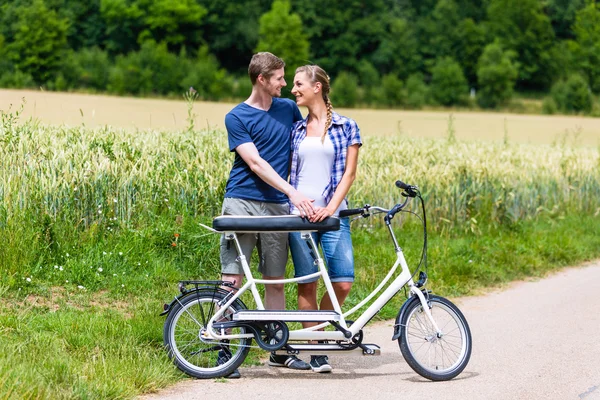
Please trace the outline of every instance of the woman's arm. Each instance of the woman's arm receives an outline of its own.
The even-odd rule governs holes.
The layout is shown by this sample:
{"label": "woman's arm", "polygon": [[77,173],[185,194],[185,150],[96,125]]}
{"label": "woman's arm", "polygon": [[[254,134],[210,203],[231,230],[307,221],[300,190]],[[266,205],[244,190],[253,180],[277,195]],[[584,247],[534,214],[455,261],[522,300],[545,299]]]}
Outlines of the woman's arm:
{"label": "woman's arm", "polygon": [[311,222],[318,222],[334,214],[349,191],[356,177],[356,173],[359,149],[359,144],[355,144],[347,147],[346,164],[342,178],[336,189],[332,198],[326,207],[321,208],[315,207],[316,211],[314,215],[310,218]]}

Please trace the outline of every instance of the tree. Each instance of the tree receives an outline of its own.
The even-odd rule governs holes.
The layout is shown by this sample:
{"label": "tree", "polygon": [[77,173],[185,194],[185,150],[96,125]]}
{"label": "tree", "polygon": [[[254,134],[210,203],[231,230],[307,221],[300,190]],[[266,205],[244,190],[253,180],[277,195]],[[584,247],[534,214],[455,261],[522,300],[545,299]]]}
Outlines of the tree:
{"label": "tree", "polygon": [[358,100],[358,85],[356,76],[347,72],[341,72],[332,83],[331,96],[333,105],[343,107],[351,107],[355,106]]}
{"label": "tree", "polygon": [[372,56],[373,63],[382,73],[392,73],[401,78],[405,78],[411,74],[420,70],[422,65],[422,60],[420,52],[420,45],[415,28],[406,19],[400,18],[394,18],[389,22],[389,26],[385,33],[381,42]]}
{"label": "tree", "polygon": [[600,11],[594,2],[590,2],[587,6],[578,12],[576,16],[576,21],[573,28],[576,37],[576,41],[570,43],[575,63],[582,72],[589,82],[590,86],[595,93],[600,93],[600,71],[598,67],[600,64]]}
{"label": "tree", "polygon": [[11,42],[6,45],[6,54],[13,62],[17,69],[31,76],[37,84],[43,84],[52,79],[55,75],[67,46],[66,34],[69,24],[67,20],[60,18],[55,11],[47,8],[43,0],[34,0],[31,5],[19,7],[16,13],[16,19],[11,26],[13,38]]}
{"label": "tree", "polygon": [[477,73],[479,86],[479,90],[477,96],[477,100],[480,105],[485,108],[494,108],[500,105],[506,104],[512,96],[514,86],[518,72],[516,67],[511,60],[515,56],[509,52],[505,52],[497,41],[486,46],[479,60]]}
{"label": "tree", "polygon": [[468,87],[466,79],[460,65],[453,59],[449,57],[445,57],[438,60],[436,64],[432,69],[431,92],[433,99],[442,105],[447,106],[465,104],[466,98],[468,91]]}
{"label": "tree", "polygon": [[291,81],[290,77],[293,77],[293,71],[299,66],[309,63],[309,43],[307,38],[303,31],[302,22],[298,15],[290,12],[290,5],[289,0],[275,0],[270,11],[261,16],[259,22],[259,42],[256,49],[257,52],[264,51],[268,51],[283,59],[286,63],[286,76],[289,83]]}
{"label": "tree", "polygon": [[493,38],[498,38],[504,49],[513,51],[518,55],[517,60],[519,67],[519,85],[523,88],[542,90],[548,88],[552,83],[557,70],[552,57],[552,50],[555,38],[549,18],[544,14],[543,5],[539,0],[491,0],[488,10],[488,34]]}

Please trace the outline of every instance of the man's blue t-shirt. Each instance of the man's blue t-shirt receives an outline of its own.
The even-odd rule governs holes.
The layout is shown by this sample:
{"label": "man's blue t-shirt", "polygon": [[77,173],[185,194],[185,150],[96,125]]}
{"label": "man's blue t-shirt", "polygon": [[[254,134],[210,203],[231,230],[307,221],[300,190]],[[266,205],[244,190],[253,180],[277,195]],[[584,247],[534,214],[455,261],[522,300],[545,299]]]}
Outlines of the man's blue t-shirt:
{"label": "man's blue t-shirt", "polygon": [[[301,120],[302,116],[297,106],[291,99],[273,98],[271,106],[268,111],[261,110],[244,103],[238,105],[225,116],[225,123],[228,133],[229,149],[233,152],[239,145],[250,142],[254,143],[260,155],[283,179],[288,180],[291,144],[291,128],[294,122]],[[276,203],[284,203],[288,201],[287,197],[281,192],[266,183],[254,173],[236,151],[232,169],[226,187],[225,197],[253,200]]]}

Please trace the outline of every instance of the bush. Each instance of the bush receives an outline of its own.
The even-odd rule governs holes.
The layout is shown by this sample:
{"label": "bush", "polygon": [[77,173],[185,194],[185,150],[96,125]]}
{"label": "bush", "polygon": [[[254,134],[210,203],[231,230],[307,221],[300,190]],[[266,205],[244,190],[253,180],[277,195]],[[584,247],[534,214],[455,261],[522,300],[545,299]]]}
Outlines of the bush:
{"label": "bush", "polygon": [[97,47],[94,47],[89,49],[85,48],[78,52],[74,52],[64,63],[62,69],[62,73],[69,87],[92,89],[99,91],[106,90],[108,85],[111,67],[111,60],[106,52]]}
{"label": "bush", "polygon": [[392,74],[387,74],[382,79],[382,86],[384,95],[383,100],[385,105],[393,107],[402,105],[404,101],[404,96],[403,83],[396,75]]}
{"label": "bush", "polygon": [[406,83],[406,90],[405,103],[407,107],[415,109],[420,109],[426,104],[429,90],[427,86],[424,82],[422,76],[419,74],[413,74],[407,78]]}
{"label": "bush", "polygon": [[183,79],[188,73],[191,67],[190,61],[168,52],[166,44],[158,44],[153,41],[146,41],[138,52],[132,52],[125,56],[118,56],[114,68],[110,71],[108,88],[110,92],[121,94],[125,93],[146,95],[151,94],[181,93]]}
{"label": "bush", "polygon": [[551,95],[560,111],[568,113],[577,113],[582,112],[587,113],[591,112],[593,104],[593,98],[586,80],[580,74],[573,74],[565,81],[562,80],[553,85],[551,91]]}
{"label": "bush", "polygon": [[515,83],[518,73],[517,69],[511,61],[511,53],[503,51],[499,43],[495,42],[486,46],[478,62],[477,74],[479,89],[477,96],[477,101],[482,108],[495,108],[500,105],[504,105],[508,103],[512,96]]}
{"label": "bush", "polygon": [[332,83],[332,102],[334,106],[347,107],[351,107],[355,106],[358,100],[358,85],[356,76],[350,73],[342,72],[338,76]]}
{"label": "bush", "polygon": [[542,113],[550,115],[554,114],[558,112],[558,109],[556,101],[551,97],[545,97],[542,103]]}
{"label": "bush", "polygon": [[[185,68],[188,72],[181,82],[181,89],[185,90],[191,86],[195,88],[201,99],[208,100],[218,100],[227,97],[232,97],[234,83],[232,79],[226,75],[225,70],[221,69],[217,60],[212,54],[210,54],[207,47],[202,47],[198,52],[196,59],[190,62],[190,68]],[[251,84],[250,89],[243,96],[247,97],[251,91]],[[180,56],[180,62],[183,63],[184,56]],[[246,79],[250,85],[250,80]]]}
{"label": "bush", "polygon": [[438,60],[436,64],[432,69],[431,94],[434,100],[438,103],[445,106],[462,105],[467,103],[468,84],[461,67],[456,61],[449,57],[445,57]]}
{"label": "bush", "polygon": [[0,87],[11,88],[31,88],[36,86],[32,76],[18,69],[11,71],[4,71],[0,76]]}

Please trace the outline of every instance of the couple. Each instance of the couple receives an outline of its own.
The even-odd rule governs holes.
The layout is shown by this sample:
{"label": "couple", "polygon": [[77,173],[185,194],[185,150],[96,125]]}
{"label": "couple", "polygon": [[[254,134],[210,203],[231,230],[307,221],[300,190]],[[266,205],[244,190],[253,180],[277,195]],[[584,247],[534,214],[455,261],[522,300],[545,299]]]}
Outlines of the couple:
{"label": "couple", "polygon": [[[296,70],[292,92],[296,97],[296,103],[288,99],[281,99],[281,90],[285,85],[283,60],[266,51],[253,55],[248,71],[253,87],[249,99],[234,108],[225,118],[230,151],[235,152],[235,159],[227,182],[222,214],[253,216],[298,214],[316,223],[347,208],[346,196],[355,178],[359,148],[362,144],[358,127],[355,122],[334,112],[329,97],[330,85],[329,78],[323,69],[315,65],[302,66]],[[259,270],[265,279],[282,279],[285,274],[289,243],[295,270],[295,278],[318,272],[307,247],[298,232],[289,234],[275,233],[243,234],[237,237],[248,261],[255,246],[259,250]],[[315,242],[321,246],[335,292],[341,306],[350,291],[354,277],[353,254],[348,217],[340,220],[340,230],[314,234]],[[235,248],[223,237],[220,249],[223,281],[233,282],[235,287],[241,287],[243,276],[241,265],[236,261],[238,255]],[[271,354],[269,365],[327,373],[332,370],[326,356],[311,356],[310,365],[294,356]],[[329,296],[325,294],[319,305],[317,301],[317,280],[298,284],[298,308],[302,310],[333,309]],[[270,284],[265,286],[265,305],[267,309],[285,310],[284,284]],[[306,106],[309,113],[304,120],[297,106]],[[228,378],[240,377],[236,369]],[[314,323],[303,323],[304,327],[314,326]]]}

